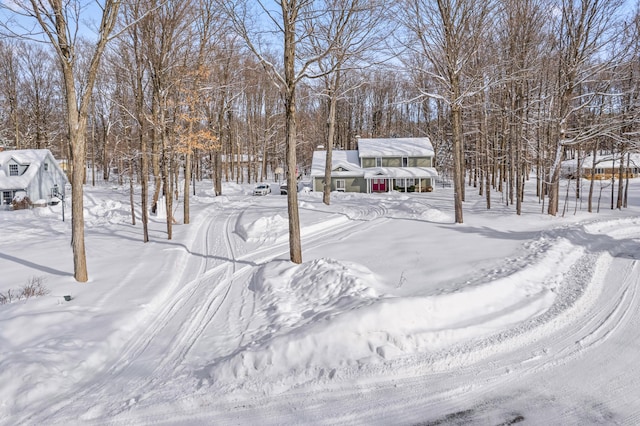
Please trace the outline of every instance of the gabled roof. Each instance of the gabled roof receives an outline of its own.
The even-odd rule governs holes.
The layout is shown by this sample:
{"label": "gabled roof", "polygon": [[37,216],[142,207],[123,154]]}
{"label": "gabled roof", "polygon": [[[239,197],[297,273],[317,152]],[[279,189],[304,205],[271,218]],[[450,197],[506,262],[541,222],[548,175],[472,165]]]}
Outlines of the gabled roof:
{"label": "gabled roof", "polygon": [[[620,154],[613,155],[609,154],[601,154],[596,156],[596,167],[605,169],[618,168],[620,167],[620,161],[621,157]],[[631,153],[630,158],[629,167],[640,167],[640,153]],[[589,155],[582,160],[580,164],[582,169],[591,169],[593,164],[593,156]],[[563,161],[563,168],[573,168],[577,167],[577,158]],[[627,155],[625,154],[622,158],[624,162],[624,168],[627,164]]]}
{"label": "gabled roof", "polygon": [[[358,151],[352,150],[332,150],[332,176],[339,176],[343,175],[354,176],[363,176],[363,171],[360,167],[360,163],[358,155]],[[326,151],[314,151],[312,161],[311,176],[324,176],[325,171]],[[334,170],[341,167],[347,171],[336,171]]]}
{"label": "gabled roof", "polygon": [[[416,178],[434,178],[439,175],[434,167],[376,167],[360,168],[360,158],[379,155],[364,155],[359,151],[351,151],[333,150],[331,157],[331,177],[347,177],[362,176],[369,180],[377,177],[405,179]],[[403,148],[398,150],[387,148],[388,156],[428,156],[433,155],[433,149],[429,150],[431,143],[428,138],[397,138],[395,139],[360,139],[358,143],[359,148],[363,146],[360,142],[365,141],[376,141],[368,146],[370,148],[385,141],[395,141],[398,146]],[[324,176],[324,167],[327,156],[327,151],[314,151],[311,166],[311,177]],[[345,171],[336,171],[341,167]]]}
{"label": "gabled roof", "polygon": [[[621,159],[620,155],[616,155],[615,157],[611,155],[606,155],[602,156],[596,156],[596,167],[603,168],[619,168]],[[630,157],[629,167],[640,167],[640,154],[636,153],[632,153]],[[582,166],[584,168],[591,168],[593,163],[593,157],[589,156],[583,161]],[[627,163],[627,155],[622,156],[623,165],[626,167]]]}
{"label": "gabled roof", "polygon": [[434,156],[434,149],[428,137],[422,137],[420,138],[362,138],[358,139],[358,150],[360,158],[383,157],[387,157],[410,156],[414,157],[427,156]]}
{"label": "gabled roof", "polygon": [[[0,152],[0,189],[22,189],[27,188],[32,180],[36,175],[42,163],[49,159],[53,164],[55,160],[49,150],[45,149],[37,149],[33,150],[12,150]],[[16,176],[12,176],[8,175],[8,168],[6,164],[14,162],[21,166],[28,166],[22,175]]]}

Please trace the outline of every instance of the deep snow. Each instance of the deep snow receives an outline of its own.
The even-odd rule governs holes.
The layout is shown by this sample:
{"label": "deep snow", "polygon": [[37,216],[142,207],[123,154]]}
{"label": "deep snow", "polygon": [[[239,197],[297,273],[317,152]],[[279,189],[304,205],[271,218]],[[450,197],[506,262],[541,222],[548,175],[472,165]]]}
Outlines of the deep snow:
{"label": "deep snow", "polygon": [[[0,211],[0,294],[18,290],[33,278],[42,279],[50,295],[0,305],[0,424],[464,424],[640,424],[640,369],[637,365],[640,328],[638,288],[640,284],[640,181],[632,182],[629,209],[609,210],[606,190],[599,213],[586,213],[586,202],[570,202],[563,218],[546,216],[536,198],[528,194],[521,217],[496,193],[490,211],[472,188],[468,188],[464,224],[454,224],[451,188],[439,188],[428,194],[332,194],[332,204],[326,207],[317,193],[300,193],[304,264],[295,265],[288,261],[286,198],[275,191],[264,197],[251,196],[252,185],[225,184],[223,196],[214,197],[209,182],[198,183],[190,225],[174,225],[174,240],[167,240],[163,221],[152,217],[150,244],[141,243],[141,225],[131,225],[127,186],[86,186],[85,217],[90,282],[81,285],[72,279],[70,222],[61,222],[61,205],[24,211]],[[175,214],[182,221],[181,204]]]}

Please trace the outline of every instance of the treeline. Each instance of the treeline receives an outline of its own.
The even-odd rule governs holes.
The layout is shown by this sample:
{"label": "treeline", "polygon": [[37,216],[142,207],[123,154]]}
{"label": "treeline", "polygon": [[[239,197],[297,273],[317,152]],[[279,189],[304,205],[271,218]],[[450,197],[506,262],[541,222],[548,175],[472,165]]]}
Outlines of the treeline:
{"label": "treeline", "polygon": [[[487,190],[507,190],[512,203],[516,202],[519,180],[535,169],[541,186],[552,180],[559,139],[563,138],[562,158],[592,151],[592,146],[623,153],[636,141],[638,82],[638,17],[617,1],[578,1],[504,0],[496,2],[407,0],[395,7],[375,8],[372,2],[348,2],[350,7],[367,7],[398,23],[380,25],[387,38],[342,70],[341,93],[336,104],[335,147],[353,149],[356,135],[369,137],[430,136],[436,148],[438,168],[445,177],[453,174],[452,108],[461,110],[463,164],[472,183]],[[151,177],[161,181],[161,163],[175,172],[191,157],[195,179],[215,178],[251,182],[267,179],[277,166],[284,166],[283,106],[280,90],[234,28],[220,4],[214,0],[144,1],[122,4],[116,36],[104,56],[92,96],[87,137],[87,165],[106,180],[115,169],[121,178],[140,175],[140,156],[149,157]],[[0,40],[0,142],[10,148],[49,148],[59,158],[70,158],[65,116],[65,91],[57,60],[46,44],[16,38]],[[304,80],[297,96],[299,168],[309,168],[312,150],[327,143],[328,98],[322,79]],[[83,57],[83,40],[79,38],[75,54]],[[449,8],[448,20],[434,7]],[[453,39],[447,40],[447,26],[454,29]],[[280,61],[277,45],[270,60]],[[160,185],[156,186],[153,203],[157,200]],[[148,141],[142,153],[141,140]]]}
{"label": "treeline", "polygon": [[[520,215],[525,184],[534,185],[549,214],[558,214],[562,160],[606,152],[622,157],[638,148],[638,108],[640,61],[640,13],[621,0],[432,0],[277,0],[270,2],[215,0],[139,0],[94,2],[70,1],[57,9],[20,0],[3,7],[0,46],[0,143],[9,148],[50,148],[62,160],[81,156],[92,177],[127,179],[153,189],[142,197],[154,209],[162,193],[184,196],[185,222],[189,222],[188,199],[193,180],[212,179],[216,194],[222,193],[222,181],[253,182],[271,179],[276,168],[288,166],[286,158],[294,158],[301,172],[309,168],[313,150],[320,146],[353,149],[357,137],[429,136],[435,146],[437,171],[455,184],[456,222],[461,222],[465,191],[472,189],[486,195],[488,209],[492,191],[500,191]],[[82,152],[74,141],[69,94],[74,90],[78,106],[89,86],[90,94]],[[87,84],[102,34],[108,38],[92,84]],[[118,15],[113,29],[105,26],[106,11]],[[297,157],[288,156],[287,145],[294,141]],[[617,207],[625,205],[621,189]],[[288,120],[295,111],[295,127]],[[74,63],[72,74],[65,64]],[[63,17],[67,27],[57,25]],[[26,20],[37,19],[35,27]]]}

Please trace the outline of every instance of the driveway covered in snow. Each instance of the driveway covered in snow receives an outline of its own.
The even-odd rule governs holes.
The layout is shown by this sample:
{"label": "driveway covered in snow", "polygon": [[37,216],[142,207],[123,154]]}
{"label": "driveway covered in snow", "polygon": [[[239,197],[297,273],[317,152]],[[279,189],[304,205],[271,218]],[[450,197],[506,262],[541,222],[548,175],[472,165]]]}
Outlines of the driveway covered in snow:
{"label": "driveway covered in snow", "polygon": [[427,194],[333,194],[331,207],[321,203],[321,194],[300,194],[304,263],[296,266],[288,261],[286,196],[251,197],[249,187],[227,186],[223,197],[215,197],[203,186],[192,202],[192,225],[175,225],[173,241],[165,240],[161,220],[151,223],[152,243],[142,244],[139,227],[130,224],[126,190],[87,187],[87,245],[90,283],[77,285],[72,279],[68,224],[59,220],[58,206],[26,212],[0,212],[1,228],[17,237],[0,243],[0,263],[9,283],[0,282],[0,294],[37,275],[45,278],[50,295],[0,306],[0,424],[289,424],[636,424],[640,422],[640,369],[636,363],[640,347],[640,187],[633,187],[630,209],[553,218],[540,214],[537,202],[532,196],[522,217],[505,205],[486,211],[481,198],[468,194],[466,224],[454,225],[450,188]]}

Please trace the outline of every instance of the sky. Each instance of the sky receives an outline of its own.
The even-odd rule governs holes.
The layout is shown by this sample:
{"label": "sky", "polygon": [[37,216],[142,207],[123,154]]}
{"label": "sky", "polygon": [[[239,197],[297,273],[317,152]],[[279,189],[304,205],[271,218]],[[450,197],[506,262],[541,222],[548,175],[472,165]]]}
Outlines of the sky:
{"label": "sky", "polygon": [[[70,220],[62,221],[61,205],[20,211],[0,211],[0,294],[16,294],[32,280],[41,281],[49,294],[0,304],[0,425],[293,424],[637,424],[640,418],[640,368],[637,364],[640,327],[640,179],[631,183],[629,209],[586,213],[586,201],[570,200],[563,218],[544,215],[529,180],[521,217],[495,192],[491,211],[474,188],[466,189],[465,224],[454,224],[452,188],[436,187],[433,193],[333,194],[330,207],[322,204],[322,195],[304,190],[299,195],[304,263],[297,265],[288,260],[286,196],[281,196],[274,182],[269,196],[251,196],[253,185],[224,184],[223,195],[215,198],[211,182],[199,182],[191,206],[191,225],[182,225],[181,203],[177,206],[173,240],[166,240],[165,223],[152,215],[149,243],[143,244],[141,224],[131,225],[128,187],[110,183],[85,187],[85,214],[89,283],[74,282],[70,241]],[[601,206],[610,205],[605,189]]]}

